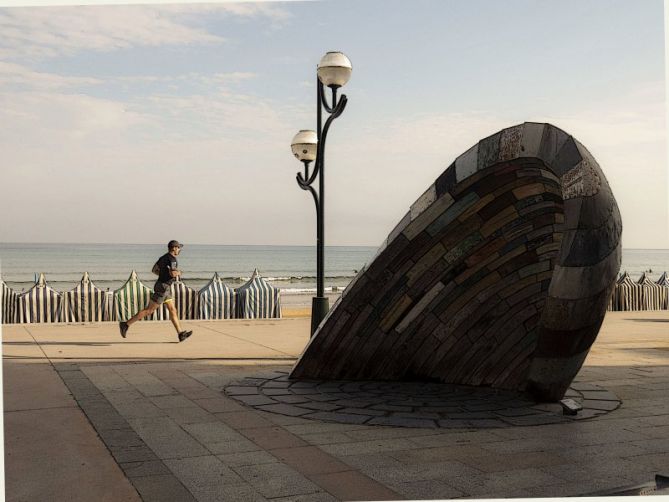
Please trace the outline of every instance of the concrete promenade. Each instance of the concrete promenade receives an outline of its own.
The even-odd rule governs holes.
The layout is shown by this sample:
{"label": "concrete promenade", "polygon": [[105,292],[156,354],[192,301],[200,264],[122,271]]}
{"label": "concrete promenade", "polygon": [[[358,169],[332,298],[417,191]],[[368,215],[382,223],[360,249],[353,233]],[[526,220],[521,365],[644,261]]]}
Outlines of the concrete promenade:
{"label": "concrete promenade", "polygon": [[375,500],[571,496],[651,481],[656,473],[669,474],[669,312],[609,312],[599,337],[576,381],[583,389],[592,384],[612,392],[622,400],[620,408],[594,418],[571,423],[495,428],[465,427],[434,429],[331,423],[258,411],[226,396],[221,389],[233,381],[289,369],[308,341],[309,319],[206,321],[184,321],[184,326],[195,331],[193,337],[180,345],[169,322],[135,324],[124,341],[113,323],[81,325],[3,325],[3,354],[6,500],[213,501],[292,501]]}

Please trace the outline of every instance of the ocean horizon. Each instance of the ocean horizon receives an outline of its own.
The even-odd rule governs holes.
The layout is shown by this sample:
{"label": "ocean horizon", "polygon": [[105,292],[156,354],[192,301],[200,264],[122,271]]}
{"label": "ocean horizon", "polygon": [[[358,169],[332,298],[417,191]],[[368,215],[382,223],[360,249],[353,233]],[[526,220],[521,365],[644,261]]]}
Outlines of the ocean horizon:
{"label": "ocean horizon", "polygon": [[[156,259],[167,251],[164,244],[16,243],[0,243],[0,276],[10,288],[17,292],[26,291],[32,286],[40,273],[44,273],[48,284],[58,292],[73,289],[86,271],[98,287],[112,291],[122,286],[134,269],[142,282],[151,288],[156,279],[150,270]],[[316,292],[316,246],[187,244],[179,257],[179,265],[183,272],[183,282],[191,287],[198,290],[208,283],[216,272],[228,286],[237,287],[248,281],[255,269],[272,284],[288,294],[306,294]],[[361,268],[374,257],[378,248],[374,246],[325,246],[325,291],[337,291],[345,288]],[[658,279],[662,273],[669,270],[669,249],[635,249],[623,249],[621,272],[627,271],[635,281],[645,271],[653,281]]]}

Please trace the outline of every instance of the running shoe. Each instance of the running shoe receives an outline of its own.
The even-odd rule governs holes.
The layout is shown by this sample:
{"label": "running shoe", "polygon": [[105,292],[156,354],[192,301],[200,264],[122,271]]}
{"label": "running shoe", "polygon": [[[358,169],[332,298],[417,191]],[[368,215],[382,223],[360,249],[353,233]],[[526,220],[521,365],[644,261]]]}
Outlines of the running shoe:
{"label": "running shoe", "polygon": [[178,335],[179,342],[182,342],[192,335],[192,331],[181,331],[183,332],[179,332]]}
{"label": "running shoe", "polygon": [[119,323],[119,327],[121,336],[124,338],[126,338],[127,330],[128,332],[129,327],[128,323],[124,321],[120,322]]}

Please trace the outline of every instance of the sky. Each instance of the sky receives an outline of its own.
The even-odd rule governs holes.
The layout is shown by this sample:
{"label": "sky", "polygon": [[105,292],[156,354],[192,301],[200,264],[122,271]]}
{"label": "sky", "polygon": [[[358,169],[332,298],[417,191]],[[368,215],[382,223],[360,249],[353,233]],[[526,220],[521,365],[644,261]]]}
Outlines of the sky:
{"label": "sky", "polygon": [[349,100],[346,111],[332,124],[326,148],[325,245],[379,245],[420,194],[462,153],[486,136],[523,121],[548,121],[573,135],[590,150],[606,174],[622,213],[624,248],[669,248],[665,48],[662,0],[504,0],[337,0],[257,3],[113,5],[0,8],[0,242],[161,243],[174,237],[184,243],[306,245],[315,244],[315,211],[311,196],[297,187],[294,174],[302,167],[292,156],[289,143],[299,129],[316,129],[316,65],[326,51],[343,51],[353,63],[353,75],[343,91]]}

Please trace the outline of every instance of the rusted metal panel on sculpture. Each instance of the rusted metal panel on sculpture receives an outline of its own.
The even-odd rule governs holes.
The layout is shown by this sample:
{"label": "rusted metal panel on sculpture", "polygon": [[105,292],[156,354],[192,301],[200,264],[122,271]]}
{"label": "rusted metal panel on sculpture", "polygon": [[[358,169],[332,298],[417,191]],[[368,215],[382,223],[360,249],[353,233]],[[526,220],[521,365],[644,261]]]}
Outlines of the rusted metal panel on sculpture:
{"label": "rusted metal panel on sculpture", "polygon": [[587,159],[584,159],[572,169],[563,175],[562,180],[562,191],[564,199],[570,199],[578,197],[591,196],[599,192],[601,180],[596,170]]}
{"label": "rusted metal panel on sculpture", "polygon": [[503,130],[500,142],[499,161],[511,160],[517,158],[520,153],[523,129],[523,125],[513,127]]}

